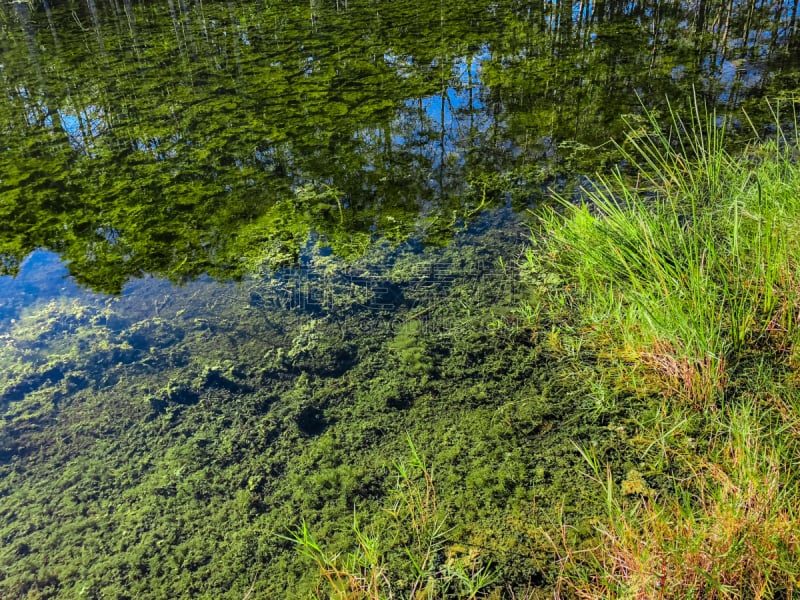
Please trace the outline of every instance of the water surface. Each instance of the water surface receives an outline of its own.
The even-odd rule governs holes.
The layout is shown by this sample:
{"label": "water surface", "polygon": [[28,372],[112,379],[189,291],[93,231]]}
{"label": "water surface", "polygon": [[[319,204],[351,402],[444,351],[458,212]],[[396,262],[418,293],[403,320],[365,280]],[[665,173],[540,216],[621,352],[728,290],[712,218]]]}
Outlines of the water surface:
{"label": "water surface", "polygon": [[360,1],[260,2],[86,0],[65,2],[4,2],[0,11],[0,332],[0,536],[0,595],[10,597],[243,598],[251,587],[265,597],[306,597],[314,570],[278,536],[304,517],[334,549],[347,549],[354,506],[380,530],[388,517],[381,509],[393,484],[392,461],[404,456],[407,433],[435,466],[442,504],[454,527],[447,542],[497,564],[509,586],[548,585],[555,568],[531,530],[537,511],[563,509],[577,520],[594,510],[573,442],[588,444],[623,471],[637,459],[625,442],[631,407],[600,405],[592,394],[597,369],[559,360],[557,335],[529,330],[517,308],[527,296],[516,266],[528,235],[527,211],[620,162],[611,141],[640,124],[643,105],[665,115],[667,97],[679,111],[693,98],[733,117],[734,135],[750,135],[743,108],[758,131],[773,120],[766,101],[798,90],[797,2],[366,2]]}

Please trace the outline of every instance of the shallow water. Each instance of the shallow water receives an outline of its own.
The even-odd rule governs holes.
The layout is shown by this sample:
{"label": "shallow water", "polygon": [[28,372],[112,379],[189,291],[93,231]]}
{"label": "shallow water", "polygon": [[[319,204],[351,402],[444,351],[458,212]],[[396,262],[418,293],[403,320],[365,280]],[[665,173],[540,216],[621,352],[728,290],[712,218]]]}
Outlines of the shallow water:
{"label": "shallow water", "polygon": [[517,270],[527,236],[527,212],[619,161],[609,141],[641,122],[641,105],[664,114],[668,96],[680,110],[693,94],[734,119],[734,133],[748,135],[741,107],[760,131],[773,119],[764,100],[798,88],[796,5],[792,3],[683,3],[365,2],[127,2],[62,3],[3,3],[0,15],[0,305],[0,527],[0,595],[11,597],[244,597],[251,586],[265,597],[303,597],[313,582],[313,568],[278,537],[304,517],[335,551],[348,548],[354,506],[379,530],[387,526],[383,508],[408,434],[434,467],[443,507],[453,528],[447,541],[502,566],[503,580],[513,586],[546,585],[555,571],[531,524],[561,507],[577,519],[595,510],[574,444],[589,445],[624,472],[637,460],[625,443],[631,407],[625,398],[610,406],[591,395],[597,367],[563,360],[562,341],[527,328],[519,304],[528,297]]}

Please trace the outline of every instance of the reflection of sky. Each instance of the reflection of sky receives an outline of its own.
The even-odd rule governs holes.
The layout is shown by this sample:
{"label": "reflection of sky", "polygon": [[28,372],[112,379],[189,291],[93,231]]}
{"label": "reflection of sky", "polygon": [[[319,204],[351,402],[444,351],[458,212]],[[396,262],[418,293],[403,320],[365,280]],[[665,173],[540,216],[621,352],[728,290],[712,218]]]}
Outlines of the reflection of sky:
{"label": "reflection of sky", "polygon": [[9,276],[0,276],[0,328],[7,326],[10,319],[18,317],[21,310],[37,301],[47,301],[61,297],[80,297],[86,295],[69,275],[65,264],[56,253],[37,249],[24,259],[21,265],[19,274],[15,277]]}
{"label": "reflection of sky", "polygon": [[721,89],[719,96],[720,102],[729,102],[738,94],[756,88],[762,84],[763,76],[761,69],[746,60],[723,60],[721,58],[716,61],[706,60],[704,65],[709,77],[715,78]]}
{"label": "reflection of sky", "polygon": [[[104,119],[105,115],[103,110],[97,106],[89,105],[84,111],[79,113],[73,112],[67,109],[61,109],[57,111],[61,122],[61,126],[67,135],[72,145],[76,148],[87,148],[92,146],[91,139],[85,139],[87,133],[90,138],[97,137],[106,130]],[[53,120],[51,116],[47,116],[44,123],[49,127],[53,127]]]}
{"label": "reflection of sky", "polygon": [[490,58],[488,48],[484,46],[479,53],[470,57],[459,57],[453,60],[451,69],[446,79],[443,78],[444,92],[419,99],[410,99],[405,102],[405,113],[417,114],[421,107],[425,119],[416,122],[420,125],[409,137],[408,129],[402,126],[403,115],[399,116],[399,121],[393,129],[395,133],[392,140],[394,146],[401,147],[410,142],[415,142],[434,146],[429,154],[435,161],[434,168],[444,156],[453,153],[462,153],[487,133],[494,121],[493,117],[487,112],[483,98],[485,91],[481,81],[482,63]]}

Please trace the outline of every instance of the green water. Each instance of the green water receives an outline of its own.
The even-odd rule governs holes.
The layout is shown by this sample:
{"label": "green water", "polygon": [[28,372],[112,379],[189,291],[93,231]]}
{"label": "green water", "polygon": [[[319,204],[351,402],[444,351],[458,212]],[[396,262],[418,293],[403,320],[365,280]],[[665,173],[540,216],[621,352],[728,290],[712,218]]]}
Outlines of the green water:
{"label": "green water", "polygon": [[580,535],[597,509],[575,444],[591,448],[621,475],[641,465],[629,441],[642,400],[598,395],[599,361],[581,354],[578,334],[529,328],[520,304],[528,297],[518,265],[528,235],[529,212],[547,201],[553,189],[571,196],[593,173],[618,163],[611,140],[639,121],[641,103],[663,113],[669,96],[679,108],[693,95],[731,115],[742,137],[750,134],[743,107],[759,132],[773,119],[764,100],[798,91],[797,3],[708,3],[344,2],[276,3],[88,0],[84,3],[3,3],[0,15],[0,387],[0,596],[11,598],[245,598],[308,597],[316,571],[282,536],[303,519],[333,551],[348,549],[354,509],[376,531],[388,531],[387,495],[394,483],[393,462],[407,455],[407,434],[432,466],[451,545],[497,567],[505,594],[531,586],[546,592],[557,570],[551,550],[534,529],[564,514]]}

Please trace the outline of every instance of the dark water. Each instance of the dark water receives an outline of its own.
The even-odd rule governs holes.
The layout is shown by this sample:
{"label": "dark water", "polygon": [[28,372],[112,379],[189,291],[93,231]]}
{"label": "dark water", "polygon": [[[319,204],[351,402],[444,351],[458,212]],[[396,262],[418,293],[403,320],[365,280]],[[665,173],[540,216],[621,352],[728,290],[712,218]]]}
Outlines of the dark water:
{"label": "dark water", "polygon": [[796,92],[800,83],[798,2],[371,2],[336,0],[310,3],[90,0],[83,2],[4,2],[0,11],[0,408],[0,597],[243,598],[251,587],[263,597],[306,597],[314,569],[278,537],[304,517],[335,550],[347,549],[354,506],[382,529],[393,461],[404,454],[407,433],[437,468],[442,505],[454,527],[448,543],[474,548],[483,561],[493,560],[510,586],[547,586],[555,570],[529,528],[536,513],[565,505],[567,515],[589,515],[593,503],[575,474],[580,463],[573,441],[590,445],[623,470],[636,464],[620,439],[629,410],[592,394],[601,374],[553,358],[565,346],[558,336],[526,329],[517,263],[527,238],[526,211],[619,162],[610,140],[641,124],[642,105],[664,115],[667,97],[679,111],[693,98],[733,117],[734,135],[750,136],[744,109],[758,131],[773,120],[767,101]]}

